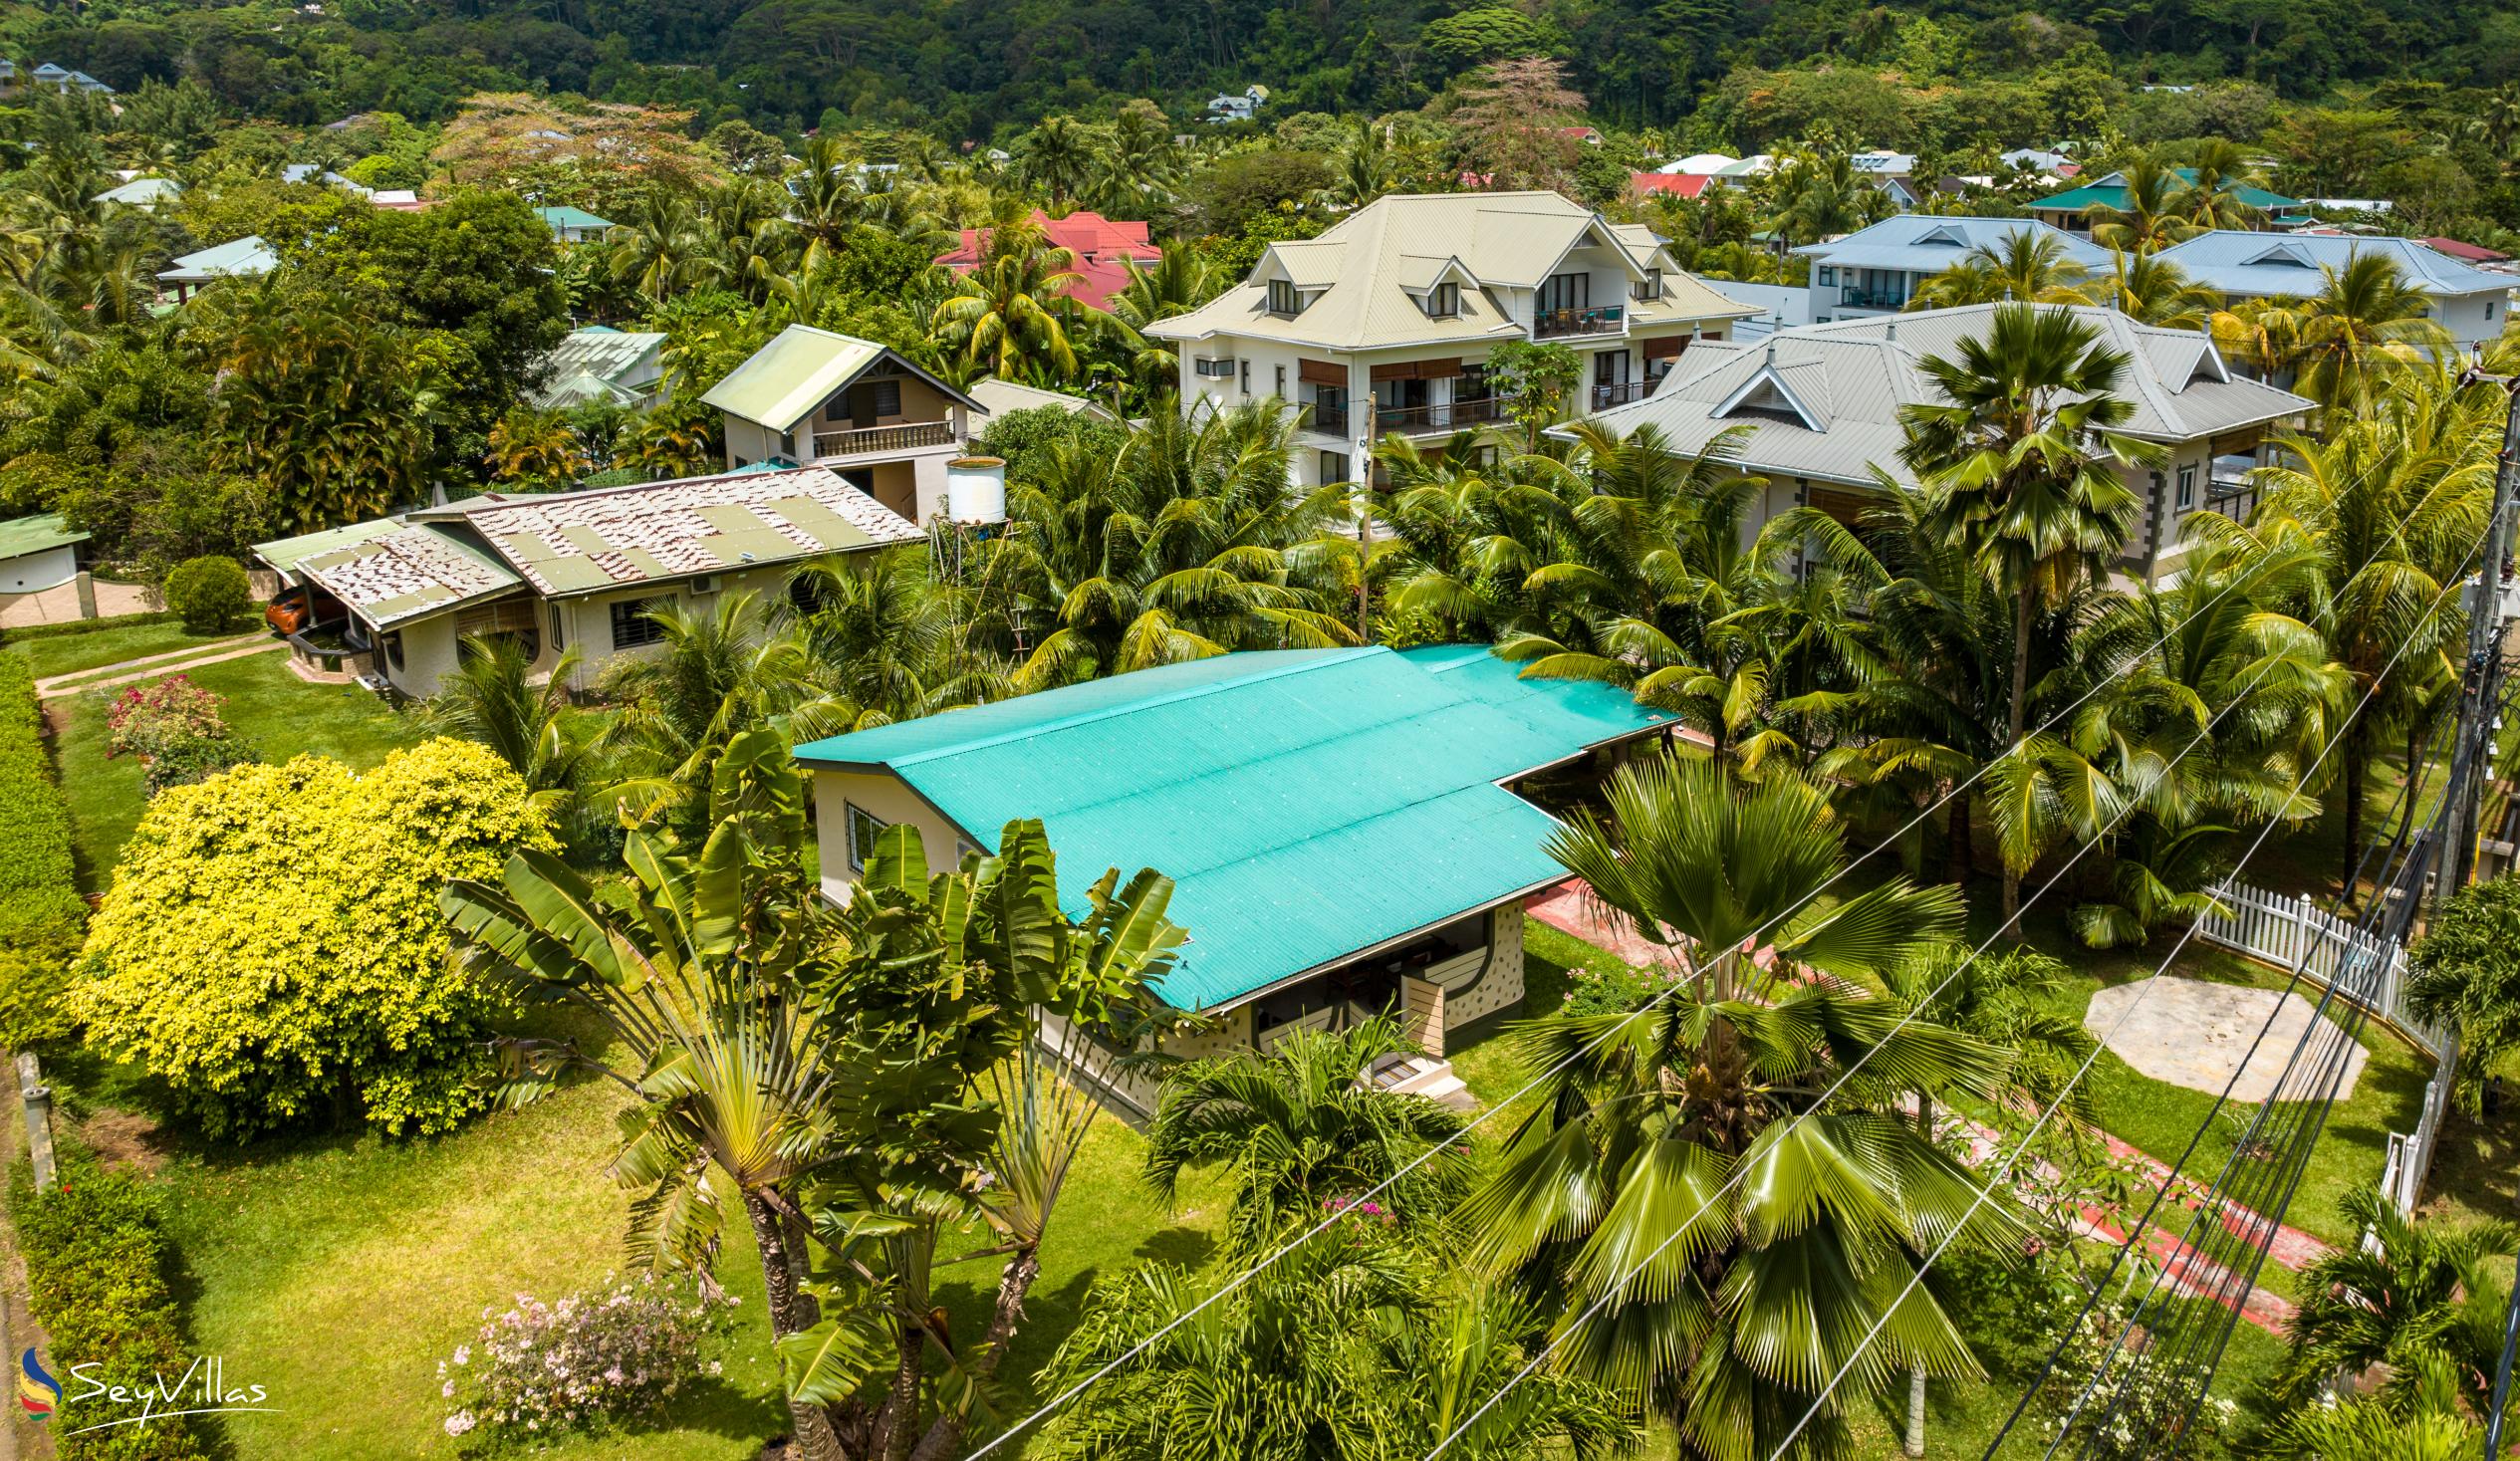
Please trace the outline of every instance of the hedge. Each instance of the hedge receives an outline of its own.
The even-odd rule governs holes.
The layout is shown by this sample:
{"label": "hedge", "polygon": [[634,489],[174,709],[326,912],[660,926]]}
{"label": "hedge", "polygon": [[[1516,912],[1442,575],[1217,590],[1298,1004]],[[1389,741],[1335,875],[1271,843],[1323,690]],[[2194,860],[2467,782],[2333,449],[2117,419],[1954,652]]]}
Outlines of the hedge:
{"label": "hedge", "polygon": [[177,1416],[71,1436],[70,1431],[131,1413],[100,1399],[76,1401],[85,1386],[72,1367],[101,1383],[153,1387],[158,1376],[175,1385],[190,1363],[169,1279],[173,1255],[152,1190],[130,1175],[104,1171],[71,1143],[64,1142],[60,1190],[37,1196],[26,1161],[17,1162],[10,1181],[10,1208],[27,1270],[31,1313],[46,1333],[45,1366],[65,1391],[52,1423],[57,1461],[197,1461],[206,1454],[193,1421]]}
{"label": "hedge", "polygon": [[72,826],[67,804],[53,780],[41,735],[42,713],[34,691],[29,664],[23,656],[0,654],[0,1046],[40,1045],[71,1033],[60,999],[64,974],[82,939],[88,906],[76,888]]}
{"label": "hedge", "polygon": [[71,636],[126,626],[177,622],[181,616],[170,610],[154,610],[83,619],[57,621],[9,628],[0,633],[0,644],[32,639]]}

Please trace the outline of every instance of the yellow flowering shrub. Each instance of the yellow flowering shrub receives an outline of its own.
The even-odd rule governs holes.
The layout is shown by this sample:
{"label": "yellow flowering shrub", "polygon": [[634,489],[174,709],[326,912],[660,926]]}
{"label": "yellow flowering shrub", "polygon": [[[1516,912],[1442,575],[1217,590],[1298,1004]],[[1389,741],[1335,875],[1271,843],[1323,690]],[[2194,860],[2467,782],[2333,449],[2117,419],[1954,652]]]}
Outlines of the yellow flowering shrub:
{"label": "yellow flowering shrub", "polygon": [[95,1044],[157,1075],[208,1132],[242,1139],[275,1127],[359,1116],[388,1131],[442,1132],[478,1106],[488,1025],[501,998],[452,962],[436,895],[447,879],[494,877],[514,848],[555,846],[521,779],[485,748],[441,738],[394,754],[363,776],[326,757],[302,756],[280,766],[248,765],[161,793],[148,806],[92,923],[72,1006]]}

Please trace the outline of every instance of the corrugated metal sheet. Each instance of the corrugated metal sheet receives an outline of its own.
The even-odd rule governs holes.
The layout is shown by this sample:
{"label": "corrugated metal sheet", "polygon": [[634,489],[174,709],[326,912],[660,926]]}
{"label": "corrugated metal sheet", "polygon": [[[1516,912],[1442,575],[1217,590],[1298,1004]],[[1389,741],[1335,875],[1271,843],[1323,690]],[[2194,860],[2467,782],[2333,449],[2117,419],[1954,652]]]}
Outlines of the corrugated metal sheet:
{"label": "corrugated metal sheet", "polygon": [[2314,296],[2324,285],[2322,266],[2342,270],[2357,253],[2390,256],[2412,286],[2434,296],[2504,295],[2516,284],[2513,276],[2480,270],[2414,240],[2394,237],[2306,234],[2277,235],[2216,229],[2163,249],[2158,258],[2178,265],[2191,279],[2230,297]]}
{"label": "corrugated metal sheet", "polygon": [[1559,874],[1542,848],[1555,822],[1494,783],[1671,722],[1607,685],[1525,680],[1478,645],[1400,651],[1379,649],[1272,651],[1192,661],[812,743],[796,752],[807,765],[885,767],[984,844],[1011,818],[1041,817],[1066,864],[1072,914],[1084,911],[1083,890],[1104,867],[1156,866],[1177,881],[1172,915],[1193,937],[1161,993],[1178,1008],[1206,1009],[1520,891]]}
{"label": "corrugated metal sheet", "polygon": [[790,325],[703,395],[703,403],[778,431],[786,431],[886,354],[880,344],[806,326]]}
{"label": "corrugated metal sheet", "polygon": [[2010,237],[2020,233],[2050,240],[2073,262],[2097,274],[2111,269],[2111,251],[2039,220],[1903,214],[1883,220],[1833,241],[1801,246],[1793,251],[1820,263],[1839,267],[1885,269],[1936,273],[1956,263],[1973,249],[1984,247],[2001,248]]}

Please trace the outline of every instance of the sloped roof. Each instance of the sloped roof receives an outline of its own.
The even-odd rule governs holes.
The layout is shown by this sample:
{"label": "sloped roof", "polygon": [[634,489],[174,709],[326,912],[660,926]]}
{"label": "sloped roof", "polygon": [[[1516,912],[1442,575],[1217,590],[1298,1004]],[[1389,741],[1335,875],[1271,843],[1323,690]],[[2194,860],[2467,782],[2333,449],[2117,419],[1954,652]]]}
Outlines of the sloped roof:
{"label": "sloped roof", "polygon": [[993,377],[986,377],[973,382],[968,392],[982,409],[993,416],[1017,410],[1054,406],[1074,414],[1088,414],[1107,420],[1119,419],[1114,412],[1102,404],[1086,397],[1042,388]]}
{"label": "sloped roof", "polygon": [[2069,259],[2089,270],[2102,271],[2111,267],[2111,251],[2041,221],[2027,219],[1899,214],[1831,241],[1800,246],[1793,251],[1819,262],[1843,267],[1894,269],[1937,274],[1980,246],[2000,248],[2012,235],[2025,233],[2054,241]]}
{"label": "sloped roof", "polygon": [[[1982,335],[1998,305],[1984,305],[1795,327],[1752,342],[1703,342],[1692,345],[1652,396],[1590,417],[1621,436],[1651,423],[1675,451],[1697,452],[1730,427],[1745,427],[1735,458],[1744,471],[1873,486],[1875,465],[1902,484],[1915,485],[1898,456],[1905,439],[1900,408],[1942,399],[1920,365],[1926,357],[1953,358],[1964,338]],[[2101,328],[2104,344],[2129,355],[2127,435],[2178,443],[2311,410],[2312,401],[2229,372],[2205,334],[2141,325],[2112,310],[2075,307],[2072,313]]]}
{"label": "sloped roof", "polygon": [[1339,960],[1558,879],[1565,871],[1544,850],[1558,823],[1496,783],[1673,722],[1602,683],[1527,680],[1481,645],[1384,648],[1257,651],[1164,666],[806,744],[795,753],[808,766],[889,769],[972,838],[991,847],[1007,820],[1040,817],[1068,874],[1062,880],[1072,917],[1086,911],[1086,888],[1105,867],[1152,866],[1176,881],[1169,913],[1191,936],[1158,992],[1177,1009],[1214,1009]]}
{"label": "sloped roof", "polygon": [[497,492],[408,515],[413,523],[467,529],[509,568],[544,597],[561,597],[660,580],[710,574],[919,540],[920,530],[826,468],[810,467],[746,471],[558,494],[510,495]]}
{"label": "sloped roof", "polygon": [[2429,236],[2418,240],[2425,246],[2454,259],[2469,263],[2487,263],[2508,260],[2510,255],[2490,248],[2443,236]]}
{"label": "sloped roof", "polygon": [[[403,520],[386,520],[381,529],[320,551],[295,555],[291,566],[381,629],[422,616],[520,592],[522,585],[517,575],[488,555],[451,535]],[[272,551],[291,557],[291,539],[255,550],[270,563]]]}
{"label": "sloped roof", "polygon": [[661,351],[667,337],[659,332],[626,332],[600,327],[569,332],[540,362],[549,382],[532,395],[535,404],[548,409],[602,397],[626,401],[636,400],[638,392],[619,382]]}
{"label": "sloped roof", "polygon": [[978,408],[971,398],[879,343],[802,325],[790,325],[702,396],[703,403],[784,433],[826,400],[882,361],[968,405]]}
{"label": "sloped roof", "polygon": [[[2033,209],[2056,211],[2080,211],[2099,205],[2122,207],[2127,202],[2128,192],[2124,171],[2114,171],[2099,179],[2037,201],[2029,205]],[[2229,187],[2234,196],[2245,205],[2270,213],[2301,209],[2302,201],[2251,184],[2235,183]],[[2194,183],[2196,171],[2188,166],[2169,169],[2181,183]]]}
{"label": "sloped roof", "polygon": [[1712,176],[1743,160],[1728,154],[1705,152],[1692,155],[1663,164],[1658,170],[1663,174]]}
{"label": "sloped roof", "polygon": [[2157,257],[2176,264],[2193,280],[2226,295],[2250,297],[2314,295],[2323,285],[2322,266],[2343,270],[2356,254],[2383,254],[2394,260],[2410,285],[2427,294],[2443,297],[2506,292],[2513,287],[2513,276],[2482,270],[2414,240],[2394,237],[2297,233],[2280,235],[2216,229],[2161,250]]}
{"label": "sloped roof", "polygon": [[[1483,288],[1462,288],[1457,318],[1432,320],[1409,291],[1410,281],[1431,279],[1436,266],[1455,259],[1481,287],[1534,288],[1589,232],[1606,239],[1639,275],[1657,247],[1649,230],[1638,225],[1614,227],[1594,213],[1552,191],[1386,195],[1358,210],[1316,239],[1273,243],[1251,277],[1199,309],[1158,322],[1145,333],[1160,339],[1192,340],[1223,332],[1342,350],[1477,342],[1516,335],[1522,329]],[[1675,266],[1667,268],[1665,309],[1638,315],[1686,319],[1682,306],[1703,305],[1709,318],[1740,314],[1711,292],[1693,293],[1673,286],[1689,278]],[[1299,315],[1288,319],[1268,313],[1265,280],[1281,270],[1300,290],[1323,292]]]}
{"label": "sloped roof", "polygon": [[1712,175],[1704,173],[1674,173],[1662,171],[1631,173],[1631,191],[1639,195],[1656,194],[1672,194],[1687,198],[1698,198],[1713,181]]}
{"label": "sloped roof", "polygon": [[252,548],[255,556],[283,575],[293,572],[307,559],[366,542],[402,527],[403,520],[397,515],[257,544]]}
{"label": "sloped roof", "polygon": [[[1111,219],[1084,208],[1054,220],[1044,210],[1035,209],[1030,218],[1049,244],[1067,249],[1076,254],[1075,279],[1064,292],[1089,307],[1101,309],[1129,282],[1125,260],[1146,265],[1159,261],[1163,252],[1149,241],[1149,226],[1143,222]],[[964,228],[957,247],[936,256],[934,263],[964,274],[980,263],[994,229]]]}
{"label": "sloped roof", "polygon": [[585,210],[569,205],[542,206],[536,210],[548,227],[558,230],[563,229],[609,228],[615,225],[611,222]]}
{"label": "sloped roof", "polygon": [[56,513],[31,516],[0,522],[0,561],[52,550],[86,541],[91,537],[86,531],[68,529],[62,516]]}
{"label": "sloped roof", "polygon": [[260,277],[278,266],[278,257],[260,236],[250,235],[176,258],[157,277],[170,283],[199,283],[223,277]]}
{"label": "sloped roof", "polygon": [[138,177],[125,182],[96,196],[92,201],[140,206],[153,204],[161,200],[180,196],[183,190],[179,181],[161,177]]}

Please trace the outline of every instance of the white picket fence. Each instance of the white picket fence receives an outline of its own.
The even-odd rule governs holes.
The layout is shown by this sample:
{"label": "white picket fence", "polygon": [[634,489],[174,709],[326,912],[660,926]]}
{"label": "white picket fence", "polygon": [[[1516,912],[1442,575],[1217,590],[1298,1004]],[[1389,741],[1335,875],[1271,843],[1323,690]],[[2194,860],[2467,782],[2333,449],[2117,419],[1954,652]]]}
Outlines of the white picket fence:
{"label": "white picket fence", "polygon": [[2436,1075],[2427,1087],[2416,1128],[2411,1134],[2391,1133],[2382,1186],[2403,1211],[2411,1213],[2421,1194],[2448,1102],[2457,1054],[2456,1032],[2418,1017],[2404,1003],[2408,969],[2403,949],[2394,941],[2360,932],[2350,921],[2318,907],[2312,900],[2227,882],[2214,889],[2214,895],[2230,912],[2199,919],[2196,932],[2205,940],[2289,969],[2299,967],[2305,976],[2389,1022],[2436,1060]]}

